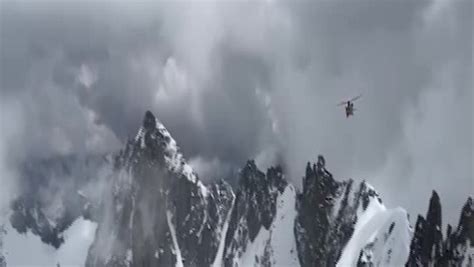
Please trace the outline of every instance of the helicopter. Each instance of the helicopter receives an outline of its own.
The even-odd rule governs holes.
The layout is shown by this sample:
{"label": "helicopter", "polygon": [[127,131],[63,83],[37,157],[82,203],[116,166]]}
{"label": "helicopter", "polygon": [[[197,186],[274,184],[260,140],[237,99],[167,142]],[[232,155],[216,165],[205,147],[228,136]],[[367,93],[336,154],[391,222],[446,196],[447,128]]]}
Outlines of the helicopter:
{"label": "helicopter", "polygon": [[347,118],[354,115],[354,111],[357,110],[354,108],[354,104],[353,102],[358,99],[362,97],[361,93],[360,95],[357,96],[349,100],[341,102],[336,106],[340,106],[345,105],[345,109],[346,117]]}

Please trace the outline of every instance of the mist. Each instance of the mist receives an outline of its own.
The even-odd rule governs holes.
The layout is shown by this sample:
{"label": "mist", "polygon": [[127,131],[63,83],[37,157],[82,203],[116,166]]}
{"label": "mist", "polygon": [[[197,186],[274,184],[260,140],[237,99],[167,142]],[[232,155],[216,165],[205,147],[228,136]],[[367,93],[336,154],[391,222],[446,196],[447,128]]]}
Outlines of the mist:
{"label": "mist", "polygon": [[[30,159],[75,154],[97,154],[118,151],[127,138],[135,135],[146,110],[151,110],[167,127],[204,182],[227,178],[248,159],[255,158],[260,168],[282,163],[294,185],[300,186],[306,161],[316,161],[318,153],[325,156],[328,168],[337,179],[365,179],[379,191],[387,207],[402,206],[414,217],[426,211],[431,190],[437,190],[442,200],[445,221],[456,225],[462,204],[473,191],[472,38],[473,27],[472,0],[379,1],[363,0],[355,1],[310,1],[182,2],[135,3],[115,2],[2,1],[0,11],[1,122],[0,163],[3,203],[16,191],[15,166]],[[359,94],[364,95],[356,102],[356,115],[347,120],[338,102]]]}

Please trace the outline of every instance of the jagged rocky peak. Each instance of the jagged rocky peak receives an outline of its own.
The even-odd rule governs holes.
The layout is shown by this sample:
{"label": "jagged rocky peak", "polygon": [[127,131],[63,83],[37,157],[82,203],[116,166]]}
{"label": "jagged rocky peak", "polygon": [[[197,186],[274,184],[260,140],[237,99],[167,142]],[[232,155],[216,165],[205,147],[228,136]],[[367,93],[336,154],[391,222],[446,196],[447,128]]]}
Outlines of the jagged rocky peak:
{"label": "jagged rocky peak", "polygon": [[137,135],[136,140],[140,142],[142,148],[149,147],[153,149],[157,149],[156,145],[158,144],[162,146],[167,150],[178,150],[176,143],[166,128],[159,121],[151,111],[146,111],[143,120],[142,126],[139,130]]}
{"label": "jagged rocky peak", "polygon": [[470,196],[461,210],[459,223],[457,227],[454,231],[451,225],[447,225],[446,238],[443,238],[442,230],[441,211],[441,202],[439,196],[436,191],[433,191],[425,220],[424,216],[419,215],[417,220],[413,237],[410,247],[410,252],[406,266],[473,266],[474,262],[474,207]]}
{"label": "jagged rocky peak", "polygon": [[[281,172],[281,168],[269,168],[266,174],[260,171],[253,160],[249,160],[240,172],[239,185],[236,196],[236,207],[234,210],[235,216],[244,216],[244,220],[248,223],[248,229],[250,241],[253,241],[262,226],[268,229],[274,217],[276,209],[276,203],[275,203],[278,192],[282,192],[287,183]],[[237,221],[232,222],[237,223]]]}
{"label": "jagged rocky peak", "polygon": [[457,230],[464,235],[465,235],[470,242],[470,244],[474,246],[474,203],[471,197],[469,197],[466,202],[461,212],[459,225]]}
{"label": "jagged rocky peak", "polygon": [[418,264],[427,265],[431,263],[440,261],[443,255],[442,244],[442,238],[443,240],[441,229],[442,229],[441,218],[441,209],[440,198],[436,191],[433,191],[430,200],[428,211],[425,219],[423,216],[419,215],[416,223],[414,236],[411,243],[409,259],[407,265],[412,266],[417,266]]}
{"label": "jagged rocky peak", "polygon": [[[282,168],[278,166],[267,169],[266,173],[262,172],[257,166],[253,160],[249,160],[240,171],[239,176],[239,182],[236,191],[235,201],[229,223],[229,227],[226,235],[224,257],[224,266],[249,266],[270,264],[271,259],[277,260],[272,252],[273,248],[271,238],[273,229],[278,227],[278,223],[284,218],[285,214],[279,220],[276,216],[279,209],[289,204],[294,211],[295,190],[286,180]],[[292,223],[285,228],[285,232],[274,233],[282,235],[290,242],[292,235],[291,229],[294,217],[287,213],[288,219]]]}
{"label": "jagged rocky peak", "polygon": [[[254,160],[248,160],[243,169],[241,169],[239,179],[239,190],[244,191],[248,193],[263,193],[269,190],[278,189],[281,193],[287,184],[287,182],[285,178],[281,166],[277,166],[268,168],[266,173],[259,170]],[[264,191],[259,191],[262,189]]]}
{"label": "jagged rocky peak", "polygon": [[[129,142],[117,159],[115,166],[116,172],[113,181],[113,191],[105,208],[109,212],[99,219],[99,225],[95,241],[90,249],[87,264],[97,266],[109,265],[128,266],[169,266],[174,265],[197,266],[210,266],[217,254],[220,241],[224,235],[222,231],[233,199],[233,194],[229,186],[222,182],[208,188],[198,179],[197,175],[186,161],[175,141],[167,130],[155,117],[151,112],[146,112],[143,123],[135,139]],[[117,240],[110,240],[108,236],[117,236]],[[104,247],[109,249],[104,252]]]}
{"label": "jagged rocky peak", "polygon": [[430,223],[430,224],[435,226],[439,228],[441,228],[442,224],[442,219],[441,202],[438,193],[434,190],[433,189],[432,194],[432,195],[430,199],[430,202],[426,218]]}
{"label": "jagged rocky peak", "polygon": [[143,125],[140,128],[134,140],[130,140],[117,158],[116,163],[117,167],[129,165],[133,162],[141,161],[150,164],[157,164],[164,167],[169,171],[175,173],[179,178],[183,177],[188,180],[199,185],[203,195],[207,194],[207,190],[191,167],[187,162],[175,140],[170,133],[160,121],[155,117],[151,111],[146,111],[143,121]]}
{"label": "jagged rocky peak", "polygon": [[[175,145],[175,143],[168,131],[166,129],[156,118],[150,111],[146,111],[143,121],[142,125],[139,129],[134,141],[129,144],[140,150],[146,150],[151,153],[155,156],[163,156],[168,152],[177,152],[177,147],[171,147],[171,145]],[[169,143],[173,140],[173,144]],[[174,150],[172,151],[166,151],[168,150]]]}
{"label": "jagged rocky peak", "polygon": [[156,119],[154,115],[153,115],[151,111],[146,111],[145,116],[143,122],[143,127],[147,130],[151,130],[156,128]]}
{"label": "jagged rocky peak", "polygon": [[463,207],[461,213],[459,223],[456,229],[453,233],[449,233],[446,238],[445,245],[446,256],[448,263],[453,265],[462,262],[463,266],[474,266],[474,205],[473,201],[471,197],[469,197]]}
{"label": "jagged rocky peak", "polygon": [[254,183],[259,180],[263,180],[264,178],[264,173],[263,173],[258,169],[254,160],[248,160],[245,165],[240,172],[239,181],[239,186],[242,187],[249,187]]}
{"label": "jagged rocky peak", "polygon": [[334,265],[340,257],[344,247],[353,234],[355,225],[358,219],[359,215],[365,211],[371,201],[375,201],[381,204],[381,200],[377,192],[369,185],[364,181],[360,183],[358,187],[352,179],[345,181],[336,181],[330,172],[325,168],[325,160],[323,156],[318,156],[317,164],[308,162],[306,169],[306,173],[303,179],[303,191],[298,197],[297,207],[298,215],[295,225],[295,231],[300,261],[303,266],[320,265]]}

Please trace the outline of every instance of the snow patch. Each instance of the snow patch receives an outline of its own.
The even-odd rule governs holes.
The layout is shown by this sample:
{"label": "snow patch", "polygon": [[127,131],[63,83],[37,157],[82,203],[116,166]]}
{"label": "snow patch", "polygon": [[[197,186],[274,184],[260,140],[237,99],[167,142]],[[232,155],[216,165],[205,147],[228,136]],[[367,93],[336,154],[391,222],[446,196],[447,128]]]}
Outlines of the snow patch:
{"label": "snow patch", "polygon": [[365,211],[360,211],[353,235],[345,247],[339,260],[336,266],[355,266],[360,255],[361,250],[364,250],[363,259],[375,264],[375,266],[403,266],[408,258],[409,252],[409,247],[412,233],[410,229],[406,211],[400,208],[392,209],[387,210],[384,205],[380,203],[376,197],[371,197],[368,207]]}
{"label": "snow patch", "polygon": [[[132,209],[130,214],[129,223],[129,229],[133,229],[134,222],[133,218],[134,220],[135,212],[135,197],[136,196],[132,195]],[[132,233],[134,232],[132,231],[131,231]]]}
{"label": "snow patch", "polygon": [[245,249],[245,251],[239,259],[239,254],[236,254],[233,260],[233,266],[257,266],[257,259],[264,255],[264,251],[268,241],[269,241],[270,235],[269,231],[263,227],[262,227],[259,232],[254,241],[252,242],[249,241]]}
{"label": "snow patch", "polygon": [[294,223],[297,215],[297,212],[295,207],[296,203],[296,193],[295,189],[292,185],[288,185],[282,195],[279,196],[277,200],[277,210],[274,222],[271,227],[272,231],[271,243],[273,250],[273,254],[275,262],[274,266],[299,266],[299,262],[296,247],[296,243],[293,231],[294,227]]}
{"label": "snow patch", "polygon": [[474,266],[474,244],[470,244],[470,242],[468,239],[466,245],[467,246],[465,254],[465,256],[461,265],[464,267],[473,266]]}
{"label": "snow patch", "polygon": [[176,256],[176,267],[183,267],[183,262],[181,252],[178,243],[174,226],[172,222],[172,215],[170,211],[168,209],[166,212],[167,221],[168,225],[171,235],[174,247],[174,251]]}
{"label": "snow patch", "polygon": [[219,267],[223,266],[222,262],[224,250],[225,242],[225,238],[227,234],[229,223],[234,206],[235,202],[235,196],[232,201],[231,208],[230,208],[225,220],[221,233],[220,238],[218,249],[216,256],[212,265],[214,267]]}
{"label": "snow patch", "polygon": [[145,129],[142,127],[141,126],[135,138],[136,143],[137,142],[140,141],[140,146],[143,150],[145,147],[145,139],[144,137],[145,133]]}
{"label": "snow patch", "polygon": [[337,217],[338,214],[341,207],[342,201],[344,199],[346,190],[347,190],[347,185],[345,185],[342,189],[340,195],[335,199],[333,203],[332,214],[333,217]]}
{"label": "snow patch", "polygon": [[371,243],[364,250],[364,254],[370,255],[367,260],[377,266],[403,266],[408,258],[409,252],[409,246],[412,234],[410,230],[406,211],[400,208],[398,208],[391,211],[387,211],[387,218],[381,227],[375,231],[373,235],[370,237]]}
{"label": "snow patch", "polygon": [[[376,226],[381,223],[380,221],[381,219],[379,215],[383,213],[387,209],[377,201],[372,198],[365,212],[358,214],[358,219],[352,236],[343,251],[340,259],[337,266],[351,266],[355,264],[359,255],[360,250],[368,243],[369,235],[373,233],[371,226],[372,227]],[[369,226],[368,222],[372,222]]]}
{"label": "snow patch", "polygon": [[256,266],[265,265],[260,261],[264,258],[270,261],[271,266],[300,266],[296,248],[296,242],[293,232],[294,224],[297,214],[295,207],[296,199],[296,190],[292,185],[288,185],[282,194],[277,197],[277,210],[273,222],[268,230],[262,227],[253,242],[249,241],[241,257],[237,254],[233,261],[235,266]]}

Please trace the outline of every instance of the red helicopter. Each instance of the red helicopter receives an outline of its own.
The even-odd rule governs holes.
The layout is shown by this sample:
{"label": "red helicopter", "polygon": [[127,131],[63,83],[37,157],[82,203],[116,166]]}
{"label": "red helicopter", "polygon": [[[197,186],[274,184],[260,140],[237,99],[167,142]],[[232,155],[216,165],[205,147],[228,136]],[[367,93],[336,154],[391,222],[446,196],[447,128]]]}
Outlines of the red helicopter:
{"label": "red helicopter", "polygon": [[345,109],[346,117],[347,118],[354,115],[354,111],[357,110],[354,108],[354,104],[353,102],[358,99],[362,97],[362,95],[359,95],[347,101],[344,101],[338,104],[337,106],[340,106],[345,105]]}

